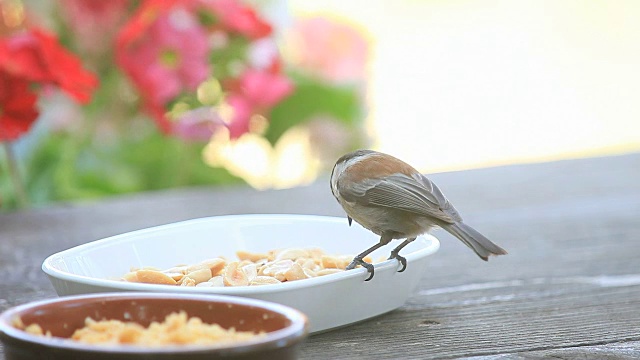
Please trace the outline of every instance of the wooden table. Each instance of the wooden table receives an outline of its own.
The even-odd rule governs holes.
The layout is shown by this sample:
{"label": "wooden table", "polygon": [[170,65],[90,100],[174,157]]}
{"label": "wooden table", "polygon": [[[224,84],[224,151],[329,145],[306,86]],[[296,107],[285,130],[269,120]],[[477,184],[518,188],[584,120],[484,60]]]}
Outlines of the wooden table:
{"label": "wooden table", "polygon": [[[441,240],[441,250],[434,255],[417,289],[401,309],[355,325],[310,337],[302,349],[302,359],[417,359],[474,357],[478,359],[519,358],[640,358],[640,153],[620,156],[502,167],[432,175],[433,179],[456,206],[467,222],[508,250],[510,254],[485,263],[455,239],[443,232],[434,232]],[[245,188],[198,188],[131,195],[93,203],[69,204],[0,215],[0,310],[29,301],[57,296],[39,266],[45,257],[66,248],[119,233],[186,219],[223,214],[258,213],[294,213],[344,216],[331,194],[325,179],[311,186],[287,190],[258,192]]]}

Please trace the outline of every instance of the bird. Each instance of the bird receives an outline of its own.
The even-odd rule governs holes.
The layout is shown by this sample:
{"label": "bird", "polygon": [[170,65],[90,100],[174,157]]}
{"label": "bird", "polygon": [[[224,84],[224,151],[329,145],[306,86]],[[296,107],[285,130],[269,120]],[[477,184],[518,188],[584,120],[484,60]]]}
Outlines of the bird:
{"label": "bird", "polygon": [[397,239],[405,239],[392,250],[388,259],[397,259],[402,266],[399,272],[403,272],[407,266],[406,259],[399,254],[400,250],[421,235],[435,228],[442,228],[456,237],[472,250],[483,260],[487,261],[490,255],[506,255],[507,251],[494,243],[470,226],[464,223],[459,213],[434,183],[410,165],[399,159],[390,155],[372,150],[360,149],[341,156],[336,162],[332,170],[330,181],[331,192],[346,213],[349,226],[355,221],[380,237],[379,242],[356,256],[345,270],[353,269],[359,265],[367,269],[369,276],[365,281],[371,280],[375,274],[373,265],[363,260],[367,255]]}

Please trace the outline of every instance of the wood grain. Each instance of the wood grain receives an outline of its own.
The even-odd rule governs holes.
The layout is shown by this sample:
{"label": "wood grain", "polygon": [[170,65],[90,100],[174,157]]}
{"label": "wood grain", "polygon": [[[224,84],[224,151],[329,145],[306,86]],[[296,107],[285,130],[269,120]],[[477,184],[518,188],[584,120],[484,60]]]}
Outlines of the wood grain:
{"label": "wood grain", "polygon": [[[468,223],[509,251],[509,255],[482,262],[456,239],[441,231],[435,233],[441,240],[441,249],[432,259],[415,293],[402,308],[370,320],[341,329],[309,337],[302,350],[302,359],[446,359],[459,358],[482,359],[529,359],[550,358],[573,359],[640,359],[640,157],[640,153],[619,156],[501,167],[430,175]],[[32,300],[56,296],[40,267],[41,262],[50,254],[86,242],[128,231],[197,217],[245,213],[294,213],[345,216],[331,195],[326,178],[310,186],[287,190],[260,192],[245,188],[195,188],[140,194],[87,203],[61,204],[52,207],[0,215],[0,269],[5,276],[0,284],[0,310]],[[336,307],[344,295],[336,293]]]}

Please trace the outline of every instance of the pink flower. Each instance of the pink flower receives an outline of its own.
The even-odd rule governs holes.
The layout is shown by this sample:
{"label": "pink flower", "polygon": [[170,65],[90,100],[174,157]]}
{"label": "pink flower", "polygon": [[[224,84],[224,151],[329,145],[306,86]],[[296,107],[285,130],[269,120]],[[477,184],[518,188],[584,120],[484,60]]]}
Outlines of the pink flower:
{"label": "pink flower", "polygon": [[257,15],[254,9],[241,3],[241,1],[235,0],[202,0],[202,3],[210,7],[218,18],[225,29],[230,31],[237,32],[252,39],[257,39],[265,37],[271,34],[272,30],[271,26]]}
{"label": "pink flower", "polygon": [[226,122],[230,132],[231,138],[236,138],[249,131],[249,123],[252,115],[265,112],[291,94],[294,88],[292,82],[285,76],[281,74],[252,69],[245,71],[232,87],[231,95],[227,97],[226,101],[233,108],[233,116]]}
{"label": "pink flower", "polygon": [[281,63],[280,52],[274,39],[270,38],[264,38],[251,43],[248,50],[248,61],[253,69],[268,71],[274,73],[280,72],[282,64]]}
{"label": "pink flower", "polygon": [[176,120],[173,126],[173,133],[183,139],[188,141],[207,142],[219,127],[224,126],[220,115],[212,107],[201,107],[187,112],[176,119]]}
{"label": "pink flower", "polygon": [[229,128],[232,137],[238,137],[249,130],[249,120],[253,114],[265,112],[292,92],[293,84],[280,73],[281,62],[274,42],[266,37],[272,33],[271,26],[259,17],[254,9],[237,0],[144,0],[141,8],[120,32],[117,41],[117,56],[118,62],[137,87],[143,98],[146,111],[152,115],[162,130],[168,133],[177,132],[179,136],[199,138],[209,135],[216,129],[205,124],[214,120],[202,118],[204,111],[189,112],[175,124],[166,115],[168,106],[180,96],[195,92],[201,83],[211,76],[211,54],[226,50],[229,37],[242,37],[247,46],[245,58],[240,59],[242,68],[249,68],[239,77],[227,74],[218,79],[227,95],[227,103],[233,110],[233,115],[223,123]]}
{"label": "pink flower", "polygon": [[248,132],[250,120],[253,113],[253,108],[251,103],[245,98],[239,95],[230,95],[226,100],[228,104],[232,107],[233,111],[230,119],[228,119],[227,126],[228,127],[231,139],[235,139]]}
{"label": "pink flower", "polygon": [[293,85],[289,79],[285,76],[280,74],[275,74],[263,71],[252,70],[248,70],[240,77],[240,92],[254,107],[272,107],[290,94],[293,90]]}
{"label": "pink flower", "polygon": [[198,85],[212,73],[208,58],[209,46],[206,33],[186,5],[163,6],[162,2],[152,1],[142,7],[134,19],[120,33],[118,41],[118,62],[140,90],[146,101],[156,104],[166,104],[184,91],[195,91]]}
{"label": "pink flower", "polygon": [[334,82],[352,82],[362,80],[365,75],[365,69],[368,53],[368,43],[365,37],[351,25],[321,17],[317,17],[299,20],[290,32],[290,44],[292,55],[292,62],[297,66],[313,74]]}

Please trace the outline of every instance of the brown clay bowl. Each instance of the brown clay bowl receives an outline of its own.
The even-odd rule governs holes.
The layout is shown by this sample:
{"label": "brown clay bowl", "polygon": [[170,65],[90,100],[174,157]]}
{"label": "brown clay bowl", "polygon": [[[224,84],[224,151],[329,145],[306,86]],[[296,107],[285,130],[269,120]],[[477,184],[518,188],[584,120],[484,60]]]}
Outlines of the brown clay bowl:
{"label": "brown clay bowl", "polygon": [[[133,359],[193,359],[296,359],[299,346],[307,334],[307,318],[302,313],[286,306],[254,299],[226,296],[185,294],[135,293],[128,292],[86,295],[65,297],[30,303],[9,309],[0,315],[0,339],[4,344],[6,360],[41,359],[88,359],[92,360]],[[84,326],[85,318],[89,316],[95,319],[113,319],[136,322],[144,326],[153,321],[162,321],[169,313],[185,310],[188,316],[197,316],[207,323],[216,323],[225,328],[233,327],[240,331],[266,332],[266,336],[237,343],[217,346],[187,345],[154,348],[128,345],[95,345],[82,343],[68,339],[75,330]],[[26,326],[37,322],[45,332],[50,330],[52,337],[32,335],[13,326],[15,317],[19,317]]]}

